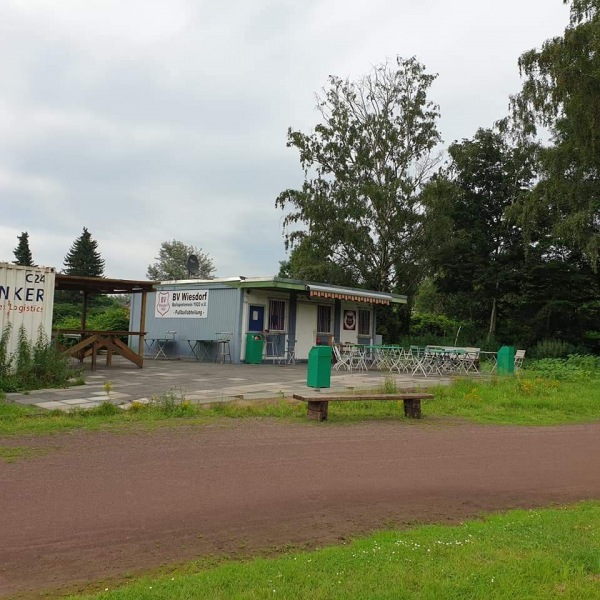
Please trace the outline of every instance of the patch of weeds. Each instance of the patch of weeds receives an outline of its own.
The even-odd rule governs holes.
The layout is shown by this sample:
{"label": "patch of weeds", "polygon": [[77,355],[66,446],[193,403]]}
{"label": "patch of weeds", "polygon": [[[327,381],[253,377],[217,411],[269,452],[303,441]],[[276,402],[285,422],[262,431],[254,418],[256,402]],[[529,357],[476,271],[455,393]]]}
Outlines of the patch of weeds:
{"label": "patch of weeds", "polygon": [[196,406],[190,401],[185,398],[185,391],[181,388],[174,388],[162,394],[152,396],[148,407],[159,412],[164,415],[172,417],[181,417],[192,416],[197,413]]}
{"label": "patch of weeds", "polygon": [[[110,417],[118,414],[122,411],[116,406],[108,401],[104,401],[99,405],[92,408],[85,408],[77,407],[70,411],[68,414],[75,417],[83,417],[85,420],[93,417]],[[61,410],[56,412],[60,414]]]}
{"label": "patch of weeds", "polygon": [[0,390],[6,392],[20,392],[37,389],[64,387],[68,386],[72,378],[81,376],[81,371],[76,370],[71,366],[69,358],[47,339],[46,335],[41,327],[35,344],[31,342],[23,325],[18,332],[18,340],[16,350],[11,355],[8,351],[8,341],[11,331],[11,326],[9,323],[0,334]]}
{"label": "patch of weeds", "polygon": [[390,373],[385,376],[381,385],[378,391],[383,394],[394,394],[398,393],[398,389],[396,381],[393,375]]}
{"label": "patch of weeds", "polygon": [[113,388],[112,383],[112,382],[108,380],[104,382],[103,387],[104,390],[109,400],[111,399],[111,392]]}
{"label": "patch of weeds", "polygon": [[83,375],[83,372],[80,372],[79,374],[71,378],[68,382],[69,386],[78,386],[85,385],[85,379]]}
{"label": "patch of weeds", "polygon": [[145,409],[149,406],[145,403],[137,401],[133,401],[130,406],[128,410],[133,413],[137,413]]}
{"label": "patch of weeds", "polygon": [[96,416],[111,416],[120,413],[120,409],[109,401],[104,401],[98,406],[89,410],[93,411]]}

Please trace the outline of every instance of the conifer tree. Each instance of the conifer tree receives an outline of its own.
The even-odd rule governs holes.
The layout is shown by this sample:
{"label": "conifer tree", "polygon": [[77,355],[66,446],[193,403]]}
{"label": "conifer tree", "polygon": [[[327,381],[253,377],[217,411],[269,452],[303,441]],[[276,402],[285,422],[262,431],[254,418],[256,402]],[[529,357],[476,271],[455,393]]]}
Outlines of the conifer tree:
{"label": "conifer tree", "polygon": [[96,277],[103,277],[105,262],[99,254],[97,241],[93,240],[91,235],[85,226],[82,233],[74,242],[64,260],[64,274],[75,276]]}
{"label": "conifer tree", "polygon": [[18,244],[13,251],[15,258],[16,259],[12,262],[17,265],[30,266],[36,266],[33,262],[32,254],[29,245],[29,239],[28,232],[22,232],[18,237]]}

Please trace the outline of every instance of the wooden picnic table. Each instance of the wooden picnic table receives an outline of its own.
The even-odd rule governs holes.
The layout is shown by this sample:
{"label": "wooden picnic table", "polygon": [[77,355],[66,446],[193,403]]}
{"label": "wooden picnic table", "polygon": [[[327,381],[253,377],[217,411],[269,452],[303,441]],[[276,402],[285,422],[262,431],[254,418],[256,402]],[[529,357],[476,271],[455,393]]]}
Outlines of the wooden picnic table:
{"label": "wooden picnic table", "polygon": [[[124,331],[85,330],[76,329],[54,329],[53,338],[59,348],[67,354],[76,358],[81,362],[87,357],[91,357],[91,370],[95,370],[99,350],[106,350],[106,365],[111,367],[113,354],[119,354],[140,368],[143,368],[143,355],[135,352],[124,343],[121,338],[132,336],[140,336],[140,347],[143,347],[143,338],[147,332]],[[71,346],[64,346],[56,340],[61,335],[70,338],[79,340]]]}

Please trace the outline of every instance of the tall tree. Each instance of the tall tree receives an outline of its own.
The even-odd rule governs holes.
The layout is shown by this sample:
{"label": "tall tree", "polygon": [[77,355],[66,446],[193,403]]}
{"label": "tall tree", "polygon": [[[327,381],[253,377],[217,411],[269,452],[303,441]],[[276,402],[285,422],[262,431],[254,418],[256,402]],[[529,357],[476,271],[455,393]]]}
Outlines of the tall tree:
{"label": "tall tree", "polygon": [[[148,278],[155,281],[178,280],[191,278],[200,279],[212,279],[215,269],[212,259],[200,249],[176,240],[161,242],[160,250],[155,263],[148,266],[147,273]],[[198,260],[198,269],[197,273],[190,273],[188,269],[188,257],[194,255]]]}
{"label": "tall tree", "polygon": [[284,227],[302,226],[285,235],[286,248],[303,248],[290,262],[295,277],[303,257],[311,261],[316,248],[321,258],[319,272],[325,276],[349,275],[355,285],[387,291],[412,292],[421,276],[419,249],[421,241],[422,212],[418,194],[437,163],[433,150],[441,140],[435,124],[439,116],[438,106],[427,100],[427,93],[434,79],[414,57],[407,60],[397,57],[394,64],[387,63],[374,68],[370,74],[355,82],[332,76],[323,98],[317,100],[322,120],[309,135],[289,128],[287,146],[298,149],[306,180],[300,190],[287,189],[276,198],[276,207],[289,211],[284,219]]}
{"label": "tall tree", "polygon": [[29,245],[29,237],[28,232],[22,232],[18,237],[18,244],[13,251],[15,258],[16,259],[12,262],[17,265],[30,266],[35,266],[33,260],[31,251]]}
{"label": "tall tree", "polygon": [[563,35],[546,41],[541,48],[528,51],[520,57],[519,66],[525,78],[522,91],[511,99],[512,112],[518,130],[525,135],[534,134],[539,126],[548,128],[552,136],[552,143],[540,152],[540,181],[529,201],[523,204],[521,218],[527,232],[535,229],[540,222],[549,222],[551,235],[556,239],[558,245],[565,245],[582,254],[597,270],[600,259],[600,0],[562,0],[571,6],[570,22]]}
{"label": "tall tree", "polygon": [[459,296],[460,302],[453,305],[461,312],[452,316],[480,322],[487,320],[488,338],[495,336],[499,313],[518,292],[524,256],[524,250],[521,230],[511,217],[510,210],[528,191],[534,176],[534,146],[511,146],[504,135],[495,130],[479,129],[473,139],[451,144],[449,151],[452,161],[445,173],[430,184],[424,192],[424,201],[427,207],[427,228],[435,285],[445,294]]}
{"label": "tall tree", "polygon": [[291,250],[289,260],[280,262],[279,277],[298,279],[316,282],[325,282],[337,285],[353,286],[355,282],[355,273],[334,262],[328,255],[328,249],[313,238],[305,237]]}
{"label": "tall tree", "polygon": [[98,243],[94,240],[85,226],[81,235],[75,240],[66,256],[64,260],[64,273],[70,275],[76,276],[99,277],[103,277],[105,263],[98,250]]}

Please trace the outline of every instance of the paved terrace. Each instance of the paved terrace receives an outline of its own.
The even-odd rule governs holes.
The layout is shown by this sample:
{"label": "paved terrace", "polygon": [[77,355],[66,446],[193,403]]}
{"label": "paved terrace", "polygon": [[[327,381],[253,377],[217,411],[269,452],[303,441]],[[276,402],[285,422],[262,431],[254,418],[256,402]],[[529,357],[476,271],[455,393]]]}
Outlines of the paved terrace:
{"label": "paved terrace", "polygon": [[[126,408],[134,401],[145,403],[156,397],[173,390],[179,396],[196,403],[210,403],[223,401],[263,399],[283,397],[290,398],[294,394],[315,394],[315,390],[306,386],[307,364],[285,365],[262,364],[258,365],[236,364],[225,364],[179,360],[144,360],[144,369],[132,368],[131,363],[115,357],[111,369],[99,364],[93,373],[86,365],[85,385],[62,389],[37,390],[27,394],[13,393],[7,394],[7,400],[48,409],[70,410],[77,407],[90,408],[107,401]],[[375,390],[383,385],[386,377],[393,377],[399,389],[418,387],[426,387],[450,381],[439,377],[412,377],[408,375],[375,371],[338,372],[332,371],[331,387],[322,391],[328,394]],[[110,393],[105,390],[110,381]]]}

